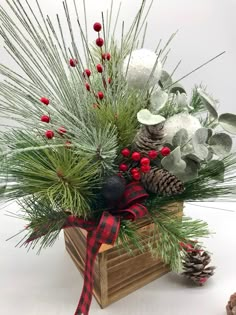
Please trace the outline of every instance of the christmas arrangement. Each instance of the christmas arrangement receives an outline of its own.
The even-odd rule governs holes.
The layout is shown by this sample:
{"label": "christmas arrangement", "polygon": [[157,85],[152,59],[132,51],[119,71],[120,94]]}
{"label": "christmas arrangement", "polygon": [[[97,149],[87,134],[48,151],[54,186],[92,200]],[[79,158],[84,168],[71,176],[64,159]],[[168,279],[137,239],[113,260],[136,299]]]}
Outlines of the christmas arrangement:
{"label": "christmas arrangement", "polygon": [[[98,22],[88,26],[86,16],[86,6],[84,0],[85,24],[80,18],[77,5],[74,0],[74,12],[77,20],[73,22],[67,2],[63,2],[68,30],[62,29],[60,16],[54,24],[50,17],[43,14],[39,2],[35,1],[38,11],[34,10],[29,2],[17,0],[13,2],[6,0],[10,12],[0,6],[0,34],[4,41],[6,49],[16,63],[17,71],[0,64],[0,72],[6,79],[0,83],[0,118],[13,120],[15,127],[5,125],[5,132],[0,133],[0,195],[3,201],[16,200],[22,211],[14,215],[27,221],[21,245],[32,248],[38,245],[39,250],[53,244],[62,230],[80,228],[87,231],[87,242],[83,292],[75,314],[88,314],[92,297],[94,264],[102,243],[119,246],[132,253],[134,247],[142,251],[148,250],[175,271],[179,272],[199,285],[203,285],[213,273],[214,267],[208,267],[210,257],[197,240],[210,234],[206,222],[189,218],[171,208],[169,204],[220,198],[226,200],[235,200],[236,176],[234,172],[236,164],[236,156],[232,149],[232,134],[236,134],[236,115],[231,113],[218,114],[219,103],[208,94],[204,86],[195,86],[189,96],[180,82],[183,78],[175,78],[178,65],[170,73],[165,70],[170,44],[175,34],[164,44],[160,41],[153,51],[144,48],[147,28],[146,20],[151,7],[144,0],[129,29],[119,21],[120,8],[114,15],[113,2],[109,13]],[[150,231],[147,246],[143,246],[142,239],[138,231],[137,223],[144,218],[154,227]],[[94,39],[88,40],[88,27],[94,29]],[[189,73],[190,74],[215,59],[218,55]],[[116,38],[116,32],[120,25],[122,37]]]}

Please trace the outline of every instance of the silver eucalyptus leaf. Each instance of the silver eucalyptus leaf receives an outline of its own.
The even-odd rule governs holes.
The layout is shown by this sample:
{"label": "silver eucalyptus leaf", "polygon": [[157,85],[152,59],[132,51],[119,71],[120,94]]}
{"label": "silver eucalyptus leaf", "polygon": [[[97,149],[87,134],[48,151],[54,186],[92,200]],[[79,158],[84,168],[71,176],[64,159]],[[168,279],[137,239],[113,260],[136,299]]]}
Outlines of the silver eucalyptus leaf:
{"label": "silver eucalyptus leaf", "polygon": [[206,128],[199,128],[195,133],[192,139],[193,148],[195,153],[198,157],[199,159],[204,160],[207,158],[208,154],[208,149],[206,143],[208,139],[209,135],[208,129]]}
{"label": "silver eucalyptus leaf", "polygon": [[172,140],[172,142],[175,147],[180,146],[180,147],[187,143],[188,139],[188,134],[187,130],[183,128],[184,129],[180,129],[175,135]]}
{"label": "silver eucalyptus leaf", "polygon": [[165,91],[160,88],[159,88],[152,94],[151,99],[150,110],[153,114],[157,114],[159,110],[161,110],[166,104],[168,100],[168,95]]}
{"label": "silver eucalyptus leaf", "polygon": [[234,114],[229,113],[225,113],[225,114],[220,115],[219,120],[219,122],[223,129],[232,134],[236,134],[236,115]]}
{"label": "silver eucalyptus leaf", "polygon": [[177,83],[173,85],[170,87],[170,93],[177,94],[178,91],[180,94],[183,93],[187,94],[185,89],[184,88],[180,83]]}
{"label": "silver eucalyptus leaf", "polygon": [[164,168],[170,172],[175,175],[176,174],[185,170],[186,166],[186,162],[181,158],[181,153],[179,145],[178,147],[173,150],[169,155],[163,158],[161,163],[162,163],[163,168]]}
{"label": "silver eucalyptus leaf", "polygon": [[212,148],[210,147],[208,147],[208,155],[206,159],[208,161],[212,160],[214,157],[214,152]]}
{"label": "silver eucalyptus leaf", "polygon": [[216,104],[214,100],[200,88],[198,88],[197,91],[201,99],[203,104],[209,112],[211,116],[215,119],[217,119],[218,118],[218,114],[216,108]]}
{"label": "silver eucalyptus leaf", "polygon": [[198,129],[195,133],[194,138],[193,136],[194,141],[195,141],[200,144],[204,144],[207,143],[208,139],[212,136],[213,131],[211,129],[205,128],[202,128]]}
{"label": "silver eucalyptus leaf", "polygon": [[207,159],[209,152],[209,151],[206,145],[205,144],[201,144],[195,143],[197,144],[193,144],[194,151],[196,155],[197,155],[199,159],[203,160]]}
{"label": "silver eucalyptus leaf", "polygon": [[184,160],[187,159],[189,159],[195,162],[197,166],[198,164],[200,170],[201,165],[202,164],[200,164],[202,160],[198,158],[198,156],[192,153],[191,153],[189,154],[188,154],[182,157]]}
{"label": "silver eucalyptus leaf", "polygon": [[190,181],[198,177],[198,172],[200,168],[200,163],[193,160],[193,159],[186,157],[183,158],[186,163],[186,167],[184,171],[183,172],[178,174],[178,177],[181,181],[186,182]]}
{"label": "silver eucalyptus leaf", "polygon": [[232,148],[233,143],[232,139],[228,134],[224,133],[220,133],[213,135],[209,140],[209,144],[215,154],[221,157],[229,154]]}
{"label": "silver eucalyptus leaf", "polygon": [[167,71],[163,70],[162,69],[162,74],[160,79],[160,83],[161,83],[163,89],[165,89],[169,86],[171,86],[173,82],[171,77]]}

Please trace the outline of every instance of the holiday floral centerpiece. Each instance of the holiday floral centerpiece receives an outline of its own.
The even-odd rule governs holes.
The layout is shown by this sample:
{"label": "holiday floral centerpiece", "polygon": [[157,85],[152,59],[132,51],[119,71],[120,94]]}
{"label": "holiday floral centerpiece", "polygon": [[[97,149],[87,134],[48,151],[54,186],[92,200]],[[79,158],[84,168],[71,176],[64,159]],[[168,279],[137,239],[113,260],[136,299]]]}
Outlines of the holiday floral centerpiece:
{"label": "holiday floral centerpiece", "polygon": [[[236,115],[229,113],[217,114],[218,103],[201,86],[195,87],[189,96],[175,75],[177,67],[170,74],[165,69],[170,43],[175,34],[162,46],[160,41],[155,51],[144,49],[147,13],[151,10],[144,0],[130,28],[125,32],[124,23],[121,23],[121,38],[115,37],[120,11],[114,16],[113,7],[105,20],[103,13],[100,22],[82,26],[75,1],[73,6],[77,17],[75,29],[66,1],[64,7],[70,38],[65,35],[58,15],[56,26],[48,16],[44,17],[38,1],[34,2],[39,11],[32,8],[31,3],[18,1],[8,2],[9,12],[0,6],[0,34],[4,41],[6,49],[16,63],[16,70],[0,64],[0,72],[6,79],[0,83],[0,101],[1,118],[14,121],[15,128],[7,126],[0,136],[1,154],[0,175],[1,180],[0,193],[3,200],[16,200],[22,211],[14,215],[27,221],[22,244],[30,248],[39,245],[39,249],[53,245],[61,230],[81,229],[86,231],[86,261],[84,269],[84,288],[75,314],[88,314],[92,296],[95,258],[103,244],[115,245],[130,252],[147,251],[175,271],[182,271],[185,275],[201,286],[213,273],[213,267],[208,267],[210,256],[199,244],[197,239],[209,235],[206,222],[185,217],[179,207],[173,210],[173,202],[181,205],[186,201],[199,201],[211,198],[217,198],[235,200],[236,177],[234,173],[236,158],[232,148],[231,134],[236,134]],[[144,247],[138,226],[139,222],[144,219],[147,223],[149,234]],[[88,38],[88,27],[95,29],[92,42]],[[194,69],[197,70],[220,55]]]}

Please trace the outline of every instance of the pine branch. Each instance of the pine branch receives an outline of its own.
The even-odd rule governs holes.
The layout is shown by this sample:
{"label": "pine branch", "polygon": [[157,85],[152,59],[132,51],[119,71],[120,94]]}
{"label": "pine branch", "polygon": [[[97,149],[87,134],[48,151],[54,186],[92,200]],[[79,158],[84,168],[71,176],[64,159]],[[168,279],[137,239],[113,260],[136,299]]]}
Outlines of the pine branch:
{"label": "pine branch", "polygon": [[101,171],[101,164],[92,161],[85,157],[81,157],[71,149],[65,148],[43,149],[39,151],[35,149],[40,144],[40,139],[30,138],[28,134],[21,133],[17,135],[25,141],[16,143],[14,149],[21,148],[25,146],[32,146],[32,150],[19,152],[12,156],[8,157],[7,162],[7,167],[1,171],[8,179],[8,183],[10,183],[5,192],[5,197],[11,199],[17,199],[25,196],[34,195],[42,198],[46,197],[53,203],[60,202],[62,209],[69,209],[73,213],[87,217],[90,212],[90,204],[94,199],[101,184],[101,179],[99,175]]}
{"label": "pine branch", "polygon": [[209,235],[209,231],[207,227],[207,223],[199,220],[194,220],[190,218],[186,217],[174,217],[168,214],[164,210],[152,217],[155,227],[153,235],[149,243],[149,248],[153,255],[162,259],[166,264],[170,265],[171,269],[177,272],[181,270],[181,263],[182,251],[180,247],[180,242],[184,242],[189,239],[194,239],[202,237],[205,237]]}
{"label": "pine branch", "polygon": [[33,249],[39,244],[38,253],[42,249],[53,245],[57,239],[65,223],[68,216],[66,212],[62,211],[61,208],[46,199],[40,199],[33,197],[23,199],[18,203],[21,207],[21,213],[16,215],[17,218],[22,219],[28,222],[25,232],[24,236],[18,245],[25,246],[29,249],[31,248]]}

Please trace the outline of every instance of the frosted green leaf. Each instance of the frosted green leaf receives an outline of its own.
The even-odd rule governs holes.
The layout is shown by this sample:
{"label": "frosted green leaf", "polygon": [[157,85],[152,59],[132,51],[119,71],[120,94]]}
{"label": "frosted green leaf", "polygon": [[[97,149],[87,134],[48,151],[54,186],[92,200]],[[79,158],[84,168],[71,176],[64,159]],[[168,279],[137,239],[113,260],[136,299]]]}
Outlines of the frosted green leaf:
{"label": "frosted green leaf", "polygon": [[228,134],[224,133],[219,133],[214,135],[209,139],[209,144],[213,150],[216,155],[221,156],[225,156],[231,152],[233,142],[231,137]]}
{"label": "frosted green leaf", "polygon": [[203,104],[209,112],[211,116],[215,119],[219,118],[218,117],[218,114],[215,108],[215,101],[200,88],[198,88],[197,91],[201,99]]}
{"label": "frosted green leaf", "polygon": [[165,118],[162,116],[153,114],[147,109],[141,109],[137,114],[137,118],[140,123],[144,125],[156,125],[161,123],[165,121]]}
{"label": "frosted green leaf", "polygon": [[234,114],[229,113],[225,113],[225,114],[220,115],[219,120],[219,122],[223,129],[230,133],[235,134],[236,134],[236,115]]}
{"label": "frosted green leaf", "polygon": [[153,114],[155,114],[164,107],[166,103],[168,100],[168,94],[160,88],[152,94],[151,98],[151,102],[150,109]]}
{"label": "frosted green leaf", "polygon": [[167,170],[173,174],[177,174],[185,170],[186,166],[186,162],[181,158],[181,154],[180,147],[178,147],[174,150],[167,156],[162,159],[162,166]]}
{"label": "frosted green leaf", "polygon": [[180,129],[175,135],[172,140],[173,145],[176,147],[176,146],[180,146],[180,147],[184,145],[188,140],[188,134],[187,130],[183,128],[184,129]]}
{"label": "frosted green leaf", "polygon": [[161,84],[164,89],[168,87],[169,86],[171,86],[173,82],[171,77],[167,71],[163,70],[162,69],[162,74],[160,80]]}
{"label": "frosted green leaf", "polygon": [[177,83],[173,85],[172,85],[170,89],[170,93],[177,94],[178,91],[181,95],[181,93],[185,93],[186,95],[186,91],[181,84]]}

